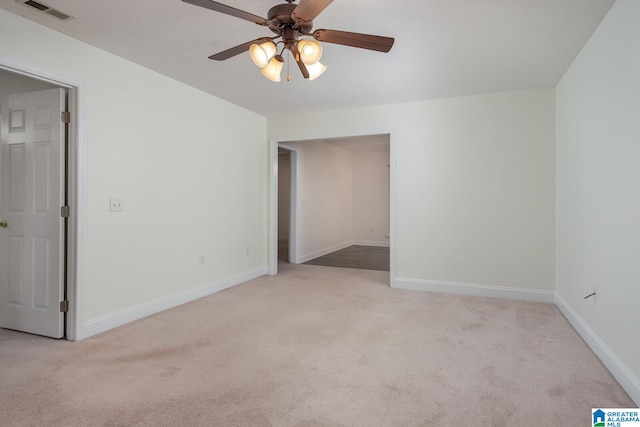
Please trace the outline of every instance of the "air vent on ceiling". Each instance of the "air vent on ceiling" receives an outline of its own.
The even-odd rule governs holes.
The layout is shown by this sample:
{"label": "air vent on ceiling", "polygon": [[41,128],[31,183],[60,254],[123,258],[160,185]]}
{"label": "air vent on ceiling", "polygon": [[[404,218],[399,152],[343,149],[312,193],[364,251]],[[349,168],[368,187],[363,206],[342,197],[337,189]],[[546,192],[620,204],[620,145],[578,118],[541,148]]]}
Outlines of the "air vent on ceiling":
{"label": "air vent on ceiling", "polygon": [[67,20],[74,17],[61,11],[53,8],[41,2],[36,1],[32,0],[17,0],[15,1],[35,9],[39,11],[55,17],[61,20]]}

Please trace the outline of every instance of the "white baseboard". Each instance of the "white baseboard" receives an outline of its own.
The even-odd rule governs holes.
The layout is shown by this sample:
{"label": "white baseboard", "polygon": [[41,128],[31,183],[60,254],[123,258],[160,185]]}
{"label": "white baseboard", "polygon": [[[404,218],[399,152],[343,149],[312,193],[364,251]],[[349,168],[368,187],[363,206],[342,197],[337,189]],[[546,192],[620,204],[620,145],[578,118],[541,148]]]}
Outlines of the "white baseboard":
{"label": "white baseboard", "polygon": [[640,406],[640,381],[616,355],[589,326],[567,303],[557,292],[555,295],[555,304],[564,316],[592,350],[635,403],[636,405]]}
{"label": "white baseboard", "polygon": [[297,261],[296,259],[296,264],[300,264],[319,257],[330,253],[339,250],[352,246],[353,242],[349,241],[350,242],[345,242],[329,247],[306,254],[298,256]]}
{"label": "white baseboard", "polygon": [[269,269],[265,266],[245,272],[209,283],[187,290],[150,301],[131,307],[88,321],[84,325],[82,337],[75,337],[79,340],[98,334],[134,321],[181,305],[215,293],[247,281],[267,274]]}
{"label": "white baseboard", "polygon": [[356,240],[351,243],[354,245],[371,246],[380,247],[390,247],[390,242],[388,241],[384,241],[364,240]]}
{"label": "white baseboard", "polygon": [[531,289],[526,289],[498,286],[438,281],[397,277],[391,281],[391,287],[405,289],[454,294],[483,297],[510,299],[535,302],[554,303],[554,292]]}

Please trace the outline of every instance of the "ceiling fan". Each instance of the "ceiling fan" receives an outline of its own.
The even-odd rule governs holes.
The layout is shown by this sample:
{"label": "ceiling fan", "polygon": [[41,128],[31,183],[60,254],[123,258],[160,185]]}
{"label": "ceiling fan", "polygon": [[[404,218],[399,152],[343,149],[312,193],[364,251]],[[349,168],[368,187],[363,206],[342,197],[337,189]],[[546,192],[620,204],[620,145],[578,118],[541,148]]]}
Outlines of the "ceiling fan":
{"label": "ceiling fan", "polygon": [[[267,12],[267,19],[211,0],[182,0],[185,2],[252,22],[269,28],[276,36],[258,38],[210,56],[214,60],[223,61],[249,50],[252,59],[262,70],[263,75],[273,81],[280,81],[280,75],[284,61],[283,54],[286,49],[291,53],[305,79],[313,80],[325,71],[327,67],[319,62],[322,52],[322,47],[319,42],[331,43],[388,53],[394,42],[394,38],[381,36],[326,29],[318,29],[312,32],[313,20],[334,0],[300,0],[298,4],[293,4],[295,0],[289,0],[285,3],[274,6]],[[301,38],[301,36],[311,36],[312,40]],[[277,45],[282,45],[279,54]],[[287,72],[287,81],[290,78]]]}

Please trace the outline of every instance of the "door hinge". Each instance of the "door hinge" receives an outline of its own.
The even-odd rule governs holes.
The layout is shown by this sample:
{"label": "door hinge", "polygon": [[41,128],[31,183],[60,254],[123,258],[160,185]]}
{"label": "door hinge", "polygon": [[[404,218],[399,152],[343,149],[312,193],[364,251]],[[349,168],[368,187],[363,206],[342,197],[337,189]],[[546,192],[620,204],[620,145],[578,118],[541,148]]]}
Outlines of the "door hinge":
{"label": "door hinge", "polygon": [[68,218],[70,215],[70,210],[69,206],[61,206],[61,210],[60,213],[61,217],[66,218]]}
{"label": "door hinge", "polygon": [[60,302],[60,312],[68,312],[69,310],[69,302],[68,300],[64,300]]}
{"label": "door hinge", "polygon": [[64,112],[61,112],[61,122],[64,123],[70,123],[70,112],[66,111],[62,111]]}

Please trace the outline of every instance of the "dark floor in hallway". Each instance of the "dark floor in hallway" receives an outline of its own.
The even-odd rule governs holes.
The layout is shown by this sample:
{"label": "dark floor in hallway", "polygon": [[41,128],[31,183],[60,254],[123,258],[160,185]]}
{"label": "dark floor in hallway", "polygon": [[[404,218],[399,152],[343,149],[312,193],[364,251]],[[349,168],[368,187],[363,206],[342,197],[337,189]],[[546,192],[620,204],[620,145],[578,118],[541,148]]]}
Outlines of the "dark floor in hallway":
{"label": "dark floor in hallway", "polygon": [[364,246],[360,245],[354,245],[308,261],[303,264],[337,267],[389,271],[390,261],[390,251],[389,247]]}

